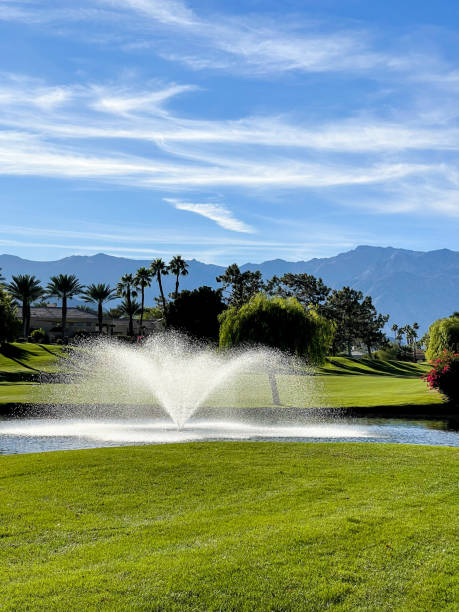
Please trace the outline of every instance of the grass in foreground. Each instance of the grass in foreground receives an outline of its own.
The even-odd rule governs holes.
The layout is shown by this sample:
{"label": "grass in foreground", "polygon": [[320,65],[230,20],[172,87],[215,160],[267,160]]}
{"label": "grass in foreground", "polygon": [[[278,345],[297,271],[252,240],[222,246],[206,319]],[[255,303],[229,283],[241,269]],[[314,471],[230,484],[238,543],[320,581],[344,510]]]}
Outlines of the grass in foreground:
{"label": "grass in foreground", "polygon": [[0,515],[0,609],[5,610],[116,610],[213,611],[390,610],[425,611],[457,609],[458,586],[457,561],[457,449],[447,448],[359,444],[212,443],[104,449],[0,457]]}

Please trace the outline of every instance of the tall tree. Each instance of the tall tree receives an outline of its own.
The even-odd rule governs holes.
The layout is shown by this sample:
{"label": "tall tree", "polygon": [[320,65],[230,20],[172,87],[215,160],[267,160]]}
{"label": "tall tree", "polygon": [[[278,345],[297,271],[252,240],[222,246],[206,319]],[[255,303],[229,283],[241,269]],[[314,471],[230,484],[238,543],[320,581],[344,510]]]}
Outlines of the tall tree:
{"label": "tall tree", "polygon": [[266,290],[268,294],[277,295],[284,298],[290,297],[294,297],[308,310],[312,308],[320,313],[321,305],[325,302],[331,290],[325,285],[321,279],[305,273],[297,274],[287,273],[280,277],[275,276],[266,283]]}
{"label": "tall tree", "polygon": [[50,277],[50,281],[47,285],[46,290],[47,295],[51,297],[55,297],[61,300],[61,307],[62,317],[61,321],[62,327],[62,339],[65,340],[66,336],[67,310],[67,300],[82,292],[83,288],[75,275],[60,274],[60,275]]}
{"label": "tall tree", "polygon": [[388,319],[387,315],[378,315],[370,296],[364,297],[362,293],[346,286],[339,290],[333,290],[323,308],[326,317],[336,323],[336,332],[333,345],[333,353],[345,349],[350,357],[352,353],[352,345],[359,341],[365,344],[371,356],[371,348],[385,344],[386,340],[382,330]]}
{"label": "tall tree", "polygon": [[117,293],[115,289],[113,289],[107,284],[100,283],[98,284],[92,284],[86,287],[86,288],[81,294],[85,302],[97,304],[97,309],[99,333],[102,334],[103,316],[103,306],[105,302],[115,299]]}
{"label": "tall tree", "polygon": [[116,287],[117,295],[123,297],[125,300],[126,308],[123,312],[129,316],[128,336],[134,336],[133,323],[133,318],[134,314],[133,310],[131,306],[132,301],[137,295],[134,278],[132,274],[124,274],[121,278]]}
{"label": "tall tree", "polygon": [[403,339],[407,331],[407,325],[403,326],[399,326],[396,335],[396,341],[397,339],[400,345],[401,345],[403,341]]}
{"label": "tall tree", "polygon": [[417,362],[416,351],[418,345],[417,338],[418,338],[419,324],[416,322],[414,322],[412,328],[411,336],[412,338],[413,359],[414,362]]}
{"label": "tall tree", "polygon": [[[268,297],[260,292],[239,308],[233,306],[224,311],[219,318],[221,324],[219,338],[220,346],[224,348],[248,343],[257,345],[261,344],[286,351],[296,355],[308,357],[313,362],[323,362],[333,337],[334,325],[313,311],[307,312],[295,298]],[[279,397],[274,371],[268,365],[268,373],[274,404],[280,404]]]}
{"label": "tall tree", "polygon": [[363,298],[363,293],[346,286],[339,290],[333,290],[329,296],[326,305],[326,317],[336,323],[336,331],[332,349],[334,353],[345,348],[350,357],[352,354],[352,346],[354,342],[359,336],[359,318],[361,314],[360,302]]}
{"label": "tall tree", "polygon": [[455,353],[459,353],[459,317],[453,316],[436,320],[429,328],[428,337],[428,343],[426,353],[426,358],[429,360],[439,359],[444,351],[450,351]]}
{"label": "tall tree", "polygon": [[179,288],[179,277],[188,275],[188,265],[184,259],[179,255],[173,257],[169,263],[168,268],[170,272],[174,275],[176,280],[175,285],[174,299],[177,297]]}
{"label": "tall tree", "polygon": [[16,315],[16,306],[11,295],[0,285],[0,348],[17,337],[20,333],[20,322]]}
{"label": "tall tree", "polygon": [[141,293],[140,315],[139,332],[142,333],[143,322],[145,302],[145,289],[151,286],[152,278],[152,273],[147,267],[142,267],[137,270],[134,279],[135,286],[140,289]]}
{"label": "tall tree", "polygon": [[43,288],[41,287],[40,282],[35,276],[27,275],[19,275],[17,276],[12,276],[12,280],[6,287],[13,298],[21,302],[22,306],[22,313],[23,335],[25,340],[28,338],[30,329],[30,318],[31,314],[30,309],[31,303],[42,296],[45,292]]}
{"label": "tall tree", "polygon": [[359,334],[360,338],[367,348],[368,356],[372,358],[372,348],[379,348],[383,346],[387,346],[388,342],[383,330],[384,327],[389,319],[389,315],[384,315],[377,313],[376,309],[373,304],[371,296],[367,296],[363,300],[360,307],[359,326]]}
{"label": "tall tree", "polygon": [[[128,300],[127,295],[124,297],[119,306],[119,311],[121,315],[126,315],[129,319],[129,330],[131,330],[133,318],[140,313],[141,305],[134,299],[132,299],[132,293],[131,295],[131,299]],[[131,331],[128,331],[129,335],[133,335]]]}
{"label": "tall tree", "polygon": [[224,273],[216,278],[217,282],[222,283],[223,292],[229,290],[230,292],[226,299],[229,306],[233,306],[239,308],[245,303],[249,301],[252,297],[264,289],[264,285],[261,272],[257,270],[256,272],[249,271],[241,272],[236,263],[228,266]]}
{"label": "tall tree", "polygon": [[168,273],[168,268],[165,263],[161,258],[156,258],[150,265],[150,269],[152,273],[156,278],[159,287],[162,305],[164,319],[166,326],[168,322],[167,315],[167,308],[162,282],[162,276],[166,276]]}
{"label": "tall tree", "polygon": [[218,317],[225,309],[225,305],[222,300],[221,293],[221,289],[215,290],[206,286],[202,286],[192,291],[184,290],[179,293],[173,302],[168,305],[168,320],[170,326],[194,337],[207,340],[218,341],[219,329],[219,324]]}

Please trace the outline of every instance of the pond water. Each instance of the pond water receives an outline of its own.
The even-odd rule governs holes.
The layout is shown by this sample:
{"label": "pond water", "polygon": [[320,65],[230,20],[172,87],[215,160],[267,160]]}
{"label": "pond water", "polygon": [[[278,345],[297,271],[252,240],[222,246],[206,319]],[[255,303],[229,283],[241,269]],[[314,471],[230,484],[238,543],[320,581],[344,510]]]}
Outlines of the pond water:
{"label": "pond water", "polygon": [[103,447],[168,443],[202,441],[268,441],[401,443],[459,447],[459,425],[448,420],[420,420],[373,418],[334,418],[325,416],[319,419],[307,420],[300,422],[276,422],[271,418],[264,422],[233,420],[195,419],[179,430],[171,421],[145,418],[52,418],[48,417],[22,418],[0,418],[0,454],[15,454]]}

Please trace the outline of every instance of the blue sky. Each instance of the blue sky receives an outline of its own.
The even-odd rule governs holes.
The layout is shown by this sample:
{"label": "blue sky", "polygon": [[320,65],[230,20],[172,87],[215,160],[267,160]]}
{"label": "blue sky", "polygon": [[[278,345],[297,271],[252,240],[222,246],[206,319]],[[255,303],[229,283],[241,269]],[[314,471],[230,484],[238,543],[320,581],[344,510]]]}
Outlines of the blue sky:
{"label": "blue sky", "polygon": [[0,251],[35,259],[54,259],[73,254],[106,253],[134,258],[167,257],[177,253],[212,263],[257,262],[278,257],[293,260],[334,255],[363,243],[416,249],[457,248],[459,209],[459,54],[458,13],[453,1],[287,0],[192,1],[172,0],[0,0]]}

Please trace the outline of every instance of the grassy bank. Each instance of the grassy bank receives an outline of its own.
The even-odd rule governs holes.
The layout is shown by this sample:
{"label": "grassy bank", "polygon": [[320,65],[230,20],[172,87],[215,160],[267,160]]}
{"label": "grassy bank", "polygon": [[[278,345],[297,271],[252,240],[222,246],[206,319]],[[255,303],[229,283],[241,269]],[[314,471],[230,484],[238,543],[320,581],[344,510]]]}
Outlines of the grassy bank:
{"label": "grassy bank", "polygon": [[126,609],[167,611],[256,610],[399,610],[424,611],[456,609],[457,599],[457,506],[458,449],[364,444],[213,443],[90,450],[0,457],[0,525],[0,609],[5,610],[47,610]]}
{"label": "grassy bank", "polygon": [[8,379],[10,382],[22,380],[26,379],[32,375],[56,370],[59,358],[65,354],[65,349],[56,345],[51,345],[28,343],[12,343],[4,347],[0,353],[0,380]]}
{"label": "grassy bank", "polygon": [[[402,362],[379,361],[366,359],[330,358],[314,378],[299,376],[278,376],[278,382],[282,404],[300,407],[326,406],[333,407],[416,406],[440,406],[443,402],[442,395],[429,390],[420,377],[427,369],[427,365]],[[12,345],[6,353],[0,355],[0,404],[53,402],[74,403],[88,403],[98,400],[101,404],[120,401],[119,393],[110,388],[106,389],[73,388],[67,385],[51,385],[38,388],[36,382],[37,375],[41,372],[56,371],[59,358],[66,350],[56,346],[28,344]],[[261,407],[271,405],[272,398],[267,376],[246,376],[240,381],[239,390],[224,390],[208,398],[207,403],[211,406]],[[141,393],[137,396],[135,389],[126,389],[126,397],[120,400],[125,403],[147,404],[151,402],[151,395],[143,397]],[[102,395],[97,398],[97,391]]]}
{"label": "grassy bank", "polygon": [[4,347],[0,353],[0,404],[13,403],[26,403],[35,401],[37,396],[36,381],[42,372],[55,372],[58,367],[59,359],[66,353],[64,348],[54,345],[26,343],[14,343]]}

